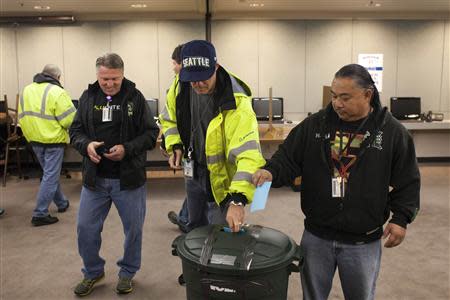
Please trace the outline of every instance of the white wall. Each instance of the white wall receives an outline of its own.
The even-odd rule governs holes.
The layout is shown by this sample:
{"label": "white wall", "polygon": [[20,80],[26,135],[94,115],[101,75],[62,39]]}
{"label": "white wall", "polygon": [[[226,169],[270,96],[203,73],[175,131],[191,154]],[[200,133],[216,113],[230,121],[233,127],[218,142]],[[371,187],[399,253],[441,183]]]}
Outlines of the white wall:
{"label": "white wall", "polygon": [[136,83],[138,87],[147,98],[157,98],[161,100],[160,106],[165,104],[165,94],[174,76],[172,69],[171,56],[173,49],[178,45],[188,40],[204,38],[203,30],[204,26],[201,21],[127,21],[125,22],[92,22],[74,26],[45,26],[10,28],[0,28],[0,93],[8,95],[8,99],[13,99],[18,92],[31,82],[34,75],[42,70],[43,66],[48,63],[57,64],[63,70],[62,83],[73,99],[78,99],[89,84],[96,80],[95,71],[95,59],[106,52],[115,52],[122,56],[125,64],[125,76]]}
{"label": "white wall", "polygon": [[[96,22],[78,26],[62,27],[62,44],[58,46],[64,48],[64,64],[62,68],[64,80],[63,84],[73,99],[79,99],[83,91],[87,88],[88,84],[96,81],[95,68],[95,64],[96,58],[105,53],[111,51],[111,47],[110,24],[106,22]],[[46,56],[46,63],[52,62],[52,55]],[[19,35],[28,28],[22,28],[18,33]],[[41,62],[41,69],[45,62]],[[28,77],[28,83],[32,78]],[[25,87],[22,84],[21,88]],[[36,71],[40,71],[38,68]]]}
{"label": "white wall", "polygon": [[258,23],[253,21],[215,21],[212,25],[212,43],[215,45],[218,62],[228,70],[234,73],[249,85],[254,96],[259,94],[259,52],[260,47],[258,44],[260,39],[258,36]]}
{"label": "white wall", "polygon": [[345,64],[356,63],[360,53],[384,53],[383,91],[380,96],[383,104],[389,106],[389,99],[393,96],[422,96],[422,111],[430,110],[444,112],[450,117],[449,59],[450,39],[450,21],[384,21],[370,20],[260,21],[254,21],[221,21],[213,23],[213,41],[218,48],[219,58],[229,70],[234,71],[252,85],[255,96],[268,96],[268,87],[273,86],[274,96],[282,96],[285,100],[285,114],[292,119],[302,118],[308,112],[316,112],[322,105],[322,86],[331,84],[334,73]]}
{"label": "white wall", "polygon": [[422,106],[422,111],[437,110],[440,108],[440,96],[442,92],[441,88],[442,84],[443,60],[444,32],[445,24],[439,21],[420,21],[412,22],[410,21],[400,22],[398,28],[398,76],[397,91],[398,95],[413,96],[418,96],[424,99]]}
{"label": "white wall", "polygon": [[14,31],[10,30],[5,30],[0,27],[0,95],[3,100],[3,94],[8,94],[9,103],[14,103],[13,99],[19,89],[18,85],[17,68],[17,57],[16,48],[15,35]]}
{"label": "white wall", "polygon": [[[282,96],[285,100],[285,115],[291,119],[301,119],[309,112],[317,111],[322,106],[322,85],[330,85],[334,73],[343,65],[357,61],[358,53],[384,53],[384,63],[382,102],[388,106],[390,96],[421,96],[423,110],[441,111],[450,116],[450,21],[318,20],[243,20],[223,21],[212,22],[212,38],[217,50],[219,63],[236,74],[249,84],[255,96],[268,96],[268,89],[272,86],[274,96]],[[126,76],[135,82],[146,97],[160,98],[160,106],[165,102],[165,92],[173,77],[170,57],[174,46],[189,40],[205,38],[203,21],[125,21],[121,22],[92,22],[74,26],[0,28],[0,94],[7,93],[10,99],[27,84],[31,82],[33,75],[41,70],[45,63],[58,63],[63,71],[63,84],[75,100],[89,84],[95,80],[95,58],[108,51],[118,52],[124,59]]]}
{"label": "white wall", "polygon": [[352,62],[358,62],[358,53],[383,53],[383,65],[384,69],[383,74],[383,82],[382,93],[380,94],[383,105],[389,105],[391,95],[392,96],[399,96],[397,92],[397,84],[398,70],[397,66],[398,56],[398,45],[397,41],[398,35],[398,23],[394,21],[375,22],[373,21],[356,21],[353,23],[354,27],[353,49]]}
{"label": "white wall", "polygon": [[159,76],[159,95],[154,95],[160,98],[160,112],[162,106],[165,102],[165,95],[174,77],[174,74],[172,70],[172,63],[171,56],[174,48],[178,45],[194,39],[205,39],[204,30],[204,25],[202,22],[194,21],[173,21],[160,22],[158,24],[158,55],[159,59],[158,62],[159,68],[158,72]]}

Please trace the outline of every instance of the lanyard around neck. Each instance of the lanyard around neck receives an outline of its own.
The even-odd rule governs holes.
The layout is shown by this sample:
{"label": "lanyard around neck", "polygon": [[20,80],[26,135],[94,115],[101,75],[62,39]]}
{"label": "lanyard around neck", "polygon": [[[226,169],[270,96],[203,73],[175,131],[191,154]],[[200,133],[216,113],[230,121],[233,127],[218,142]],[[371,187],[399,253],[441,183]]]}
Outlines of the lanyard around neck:
{"label": "lanyard around neck", "polygon": [[337,158],[333,159],[338,163],[340,167],[338,168],[334,166],[342,178],[346,178],[348,169],[355,163],[358,157],[358,155],[352,158],[350,162],[348,162],[345,166],[342,161],[342,157],[343,153],[345,153],[350,146],[354,139],[357,135],[362,129],[367,122],[370,116],[370,112],[369,115],[365,118],[354,132],[354,133],[350,135],[349,139],[345,147],[343,149],[343,132],[341,128],[339,129],[340,133],[339,153]]}
{"label": "lanyard around neck", "polygon": [[339,153],[339,160],[340,162],[342,158],[342,154],[345,153],[348,149],[356,136],[358,132],[360,132],[368,120],[371,114],[370,112],[364,119],[358,127],[354,132],[353,134],[350,134],[349,140],[344,148],[342,148],[343,146],[343,131],[340,127],[339,130],[340,134]]}

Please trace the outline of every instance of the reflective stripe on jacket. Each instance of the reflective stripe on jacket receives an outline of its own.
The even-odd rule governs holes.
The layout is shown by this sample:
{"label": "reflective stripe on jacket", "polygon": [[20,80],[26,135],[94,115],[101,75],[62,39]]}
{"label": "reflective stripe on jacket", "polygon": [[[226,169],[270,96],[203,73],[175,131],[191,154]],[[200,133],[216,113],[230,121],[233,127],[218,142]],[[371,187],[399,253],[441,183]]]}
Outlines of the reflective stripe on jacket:
{"label": "reflective stripe on jacket", "polygon": [[35,82],[25,87],[20,99],[18,110],[19,114],[19,122],[24,135],[29,142],[36,142],[46,144],[54,144],[69,143],[68,129],[72,123],[76,110],[69,95],[65,90],[58,86],[50,83],[37,83]]}
{"label": "reflective stripe on jacket", "polygon": [[[220,67],[218,71],[223,76],[228,77],[224,82],[231,84],[233,99],[215,99],[215,101],[235,102],[234,109],[223,109],[219,106],[218,114],[212,119],[207,128],[205,146],[207,165],[210,175],[211,187],[216,203],[220,204],[228,194],[241,193],[247,198],[249,204],[252,200],[255,188],[252,182],[252,174],[264,165],[265,161],[262,155],[259,140],[258,124],[250,100],[251,93],[249,87],[238,78]],[[187,99],[178,100],[181,89],[186,88],[187,84],[179,88],[178,77],[176,77],[167,95],[166,106],[160,116],[160,120],[166,144],[166,148],[169,153],[173,153],[173,147],[178,144],[182,144],[182,138],[179,132],[179,126],[190,126],[190,124],[177,124],[176,101],[191,101]]]}
{"label": "reflective stripe on jacket", "polygon": [[[159,120],[162,128],[162,132],[164,136],[165,142],[166,151],[171,155],[173,151],[173,146],[178,144],[182,144],[181,138],[177,128],[176,114],[175,105],[175,100],[179,91],[179,75],[176,75],[167,93],[166,98],[166,104],[164,108],[159,116]],[[172,103],[168,104],[169,100]]]}

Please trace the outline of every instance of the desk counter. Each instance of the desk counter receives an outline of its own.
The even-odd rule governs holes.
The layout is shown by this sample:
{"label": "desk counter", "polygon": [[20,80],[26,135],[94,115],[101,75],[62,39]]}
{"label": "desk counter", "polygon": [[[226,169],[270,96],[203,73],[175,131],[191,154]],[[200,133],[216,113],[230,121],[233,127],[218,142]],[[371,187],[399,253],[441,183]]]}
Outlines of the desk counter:
{"label": "desk counter", "polygon": [[[440,122],[406,122],[402,123],[411,133],[413,137],[416,149],[416,155],[419,157],[429,158],[434,157],[441,157],[450,158],[450,120],[445,120]],[[287,124],[273,124],[273,130],[269,131],[269,124],[259,124],[259,131],[262,150],[265,158],[270,158],[277,149],[279,144],[283,142],[290,132],[298,123],[298,122]],[[168,161],[159,151],[160,139],[158,139],[158,143],[154,150],[147,152],[147,161]],[[64,162],[81,162],[81,156],[73,148],[69,146],[66,151]]]}
{"label": "desk counter", "polygon": [[415,122],[401,122],[407,129],[411,131],[418,130],[445,130],[450,131],[450,120],[445,120],[443,121],[423,122],[419,121]]}
{"label": "desk counter", "polygon": [[450,120],[443,120],[445,121],[422,122],[401,122],[410,132],[413,138],[416,150],[417,157],[422,158],[441,158],[450,159]]}

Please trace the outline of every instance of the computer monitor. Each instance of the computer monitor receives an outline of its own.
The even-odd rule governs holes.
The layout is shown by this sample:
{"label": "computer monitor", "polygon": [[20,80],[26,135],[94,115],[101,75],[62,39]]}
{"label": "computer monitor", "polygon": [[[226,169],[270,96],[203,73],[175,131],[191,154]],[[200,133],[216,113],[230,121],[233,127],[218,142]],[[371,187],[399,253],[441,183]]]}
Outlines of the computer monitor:
{"label": "computer monitor", "polygon": [[419,119],[421,114],[421,97],[390,97],[390,109],[393,116],[399,120],[406,120]]}
{"label": "computer monitor", "polygon": [[149,98],[151,99],[146,99],[146,102],[152,113],[155,118],[157,118],[159,113],[158,108],[158,99],[154,98]]}
{"label": "computer monitor", "polygon": [[[258,120],[264,121],[265,120],[269,120],[269,97],[260,97],[256,98],[252,98],[252,106]],[[283,98],[279,97],[272,97],[272,120],[282,120],[284,116],[283,115]]]}

